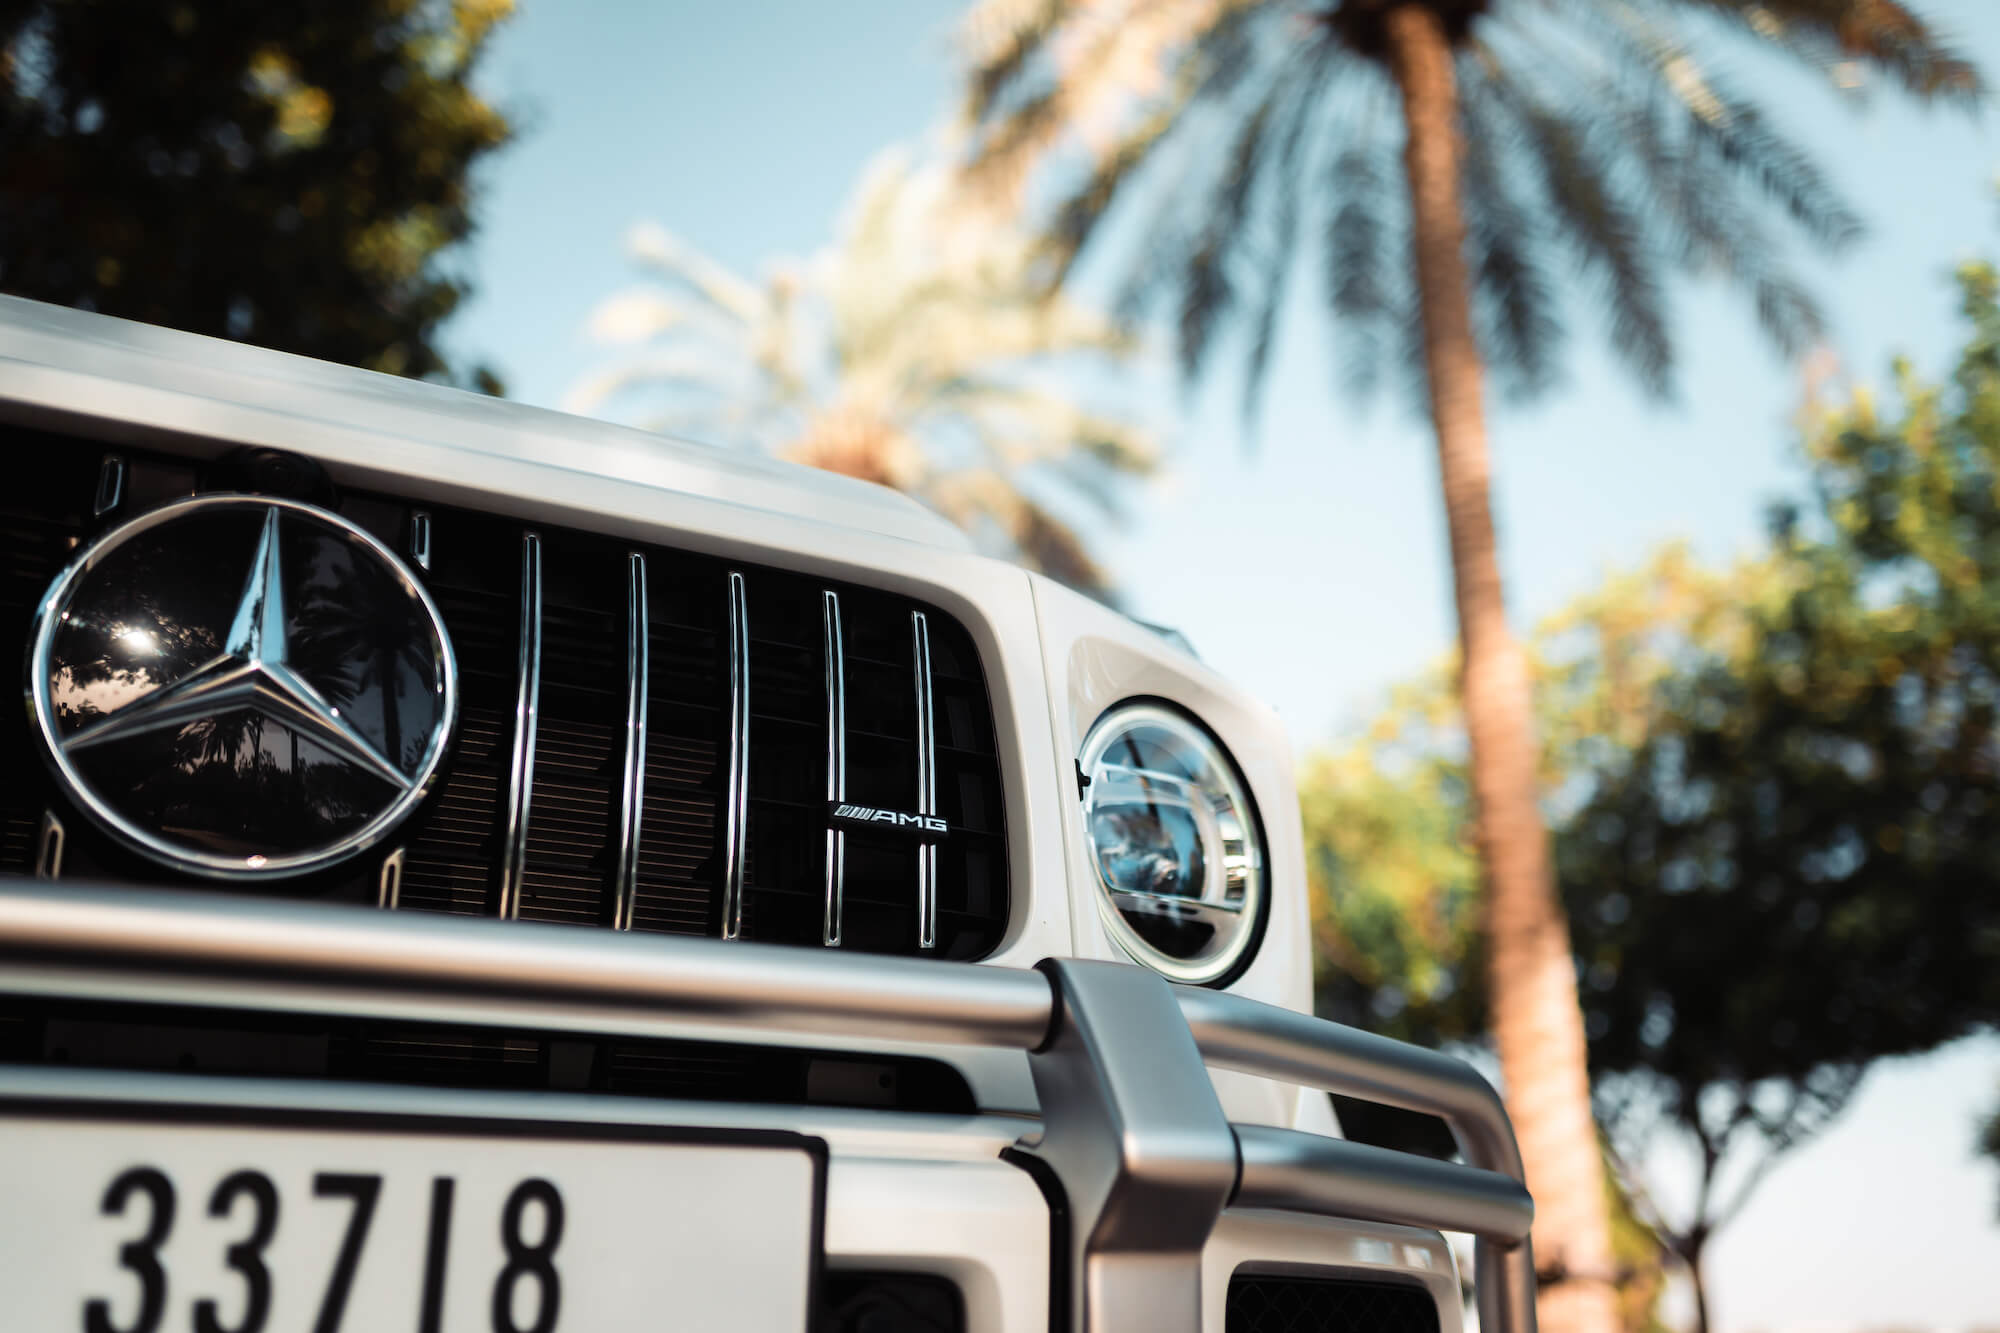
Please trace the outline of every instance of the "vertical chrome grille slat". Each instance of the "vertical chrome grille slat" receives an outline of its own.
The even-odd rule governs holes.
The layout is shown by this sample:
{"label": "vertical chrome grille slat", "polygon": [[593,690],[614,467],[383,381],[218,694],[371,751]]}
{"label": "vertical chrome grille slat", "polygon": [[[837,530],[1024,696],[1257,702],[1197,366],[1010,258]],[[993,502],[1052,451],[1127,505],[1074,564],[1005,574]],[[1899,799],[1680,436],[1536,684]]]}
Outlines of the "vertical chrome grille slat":
{"label": "vertical chrome grille slat", "polygon": [[749,634],[745,580],[742,574],[731,570],[728,578],[729,686],[730,709],[729,726],[730,745],[726,804],[723,891],[721,934],[723,939],[738,939],[742,928],[748,807],[750,695],[749,668]]}
{"label": "vertical chrome grille slat", "polygon": [[123,503],[127,466],[125,458],[117,453],[104,456],[100,466],[99,478],[93,501],[93,517],[100,518],[118,508]]}
{"label": "vertical chrome grille slat", "polygon": [[532,795],[541,662],[542,606],[541,543],[536,532],[523,533],[521,577],[521,620],[514,738],[501,857],[497,915],[504,919],[518,918]]}
{"label": "vertical chrome grille slat", "polygon": [[52,880],[60,878],[67,837],[65,825],[52,809],[45,809],[38,826],[33,874],[37,879]]}
{"label": "vertical chrome grille slat", "polygon": [[[827,796],[829,808],[846,798],[846,735],[845,690],[842,630],[838,594],[825,589],[822,602],[824,638],[828,744],[827,759]],[[822,943],[829,948],[841,944],[844,886],[845,833],[829,823],[826,834],[825,913]]]}
{"label": "vertical chrome grille slat", "polygon": [[406,859],[406,849],[398,846],[384,857],[378,873],[378,907],[387,910],[395,910],[399,907],[402,877]]}
{"label": "vertical chrome grille slat", "polygon": [[429,573],[431,560],[431,515],[425,510],[415,510],[410,513],[407,540],[408,552],[413,563],[422,571]]}
{"label": "vertical chrome grille slat", "polygon": [[649,668],[649,616],[645,556],[633,551],[628,558],[628,691],[622,801],[615,879],[613,889],[613,929],[632,930],[642,826],[647,738],[647,719]]}
{"label": "vertical chrome grille slat", "polygon": [[[918,814],[936,815],[936,788],[933,695],[928,622],[924,612],[911,612],[916,703]],[[917,886],[918,948],[929,950],[936,945],[936,896],[937,860],[935,844],[927,841],[919,845]]]}

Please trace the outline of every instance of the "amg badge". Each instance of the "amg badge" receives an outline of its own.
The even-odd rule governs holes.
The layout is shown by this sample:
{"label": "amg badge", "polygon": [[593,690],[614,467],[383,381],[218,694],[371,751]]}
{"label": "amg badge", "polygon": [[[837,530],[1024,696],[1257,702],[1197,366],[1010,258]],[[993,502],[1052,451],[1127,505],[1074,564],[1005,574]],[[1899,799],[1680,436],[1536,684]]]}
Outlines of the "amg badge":
{"label": "amg badge", "polygon": [[834,826],[853,829],[866,829],[900,833],[922,841],[940,841],[950,833],[949,825],[942,817],[912,812],[896,811],[843,802],[829,802],[828,820]]}

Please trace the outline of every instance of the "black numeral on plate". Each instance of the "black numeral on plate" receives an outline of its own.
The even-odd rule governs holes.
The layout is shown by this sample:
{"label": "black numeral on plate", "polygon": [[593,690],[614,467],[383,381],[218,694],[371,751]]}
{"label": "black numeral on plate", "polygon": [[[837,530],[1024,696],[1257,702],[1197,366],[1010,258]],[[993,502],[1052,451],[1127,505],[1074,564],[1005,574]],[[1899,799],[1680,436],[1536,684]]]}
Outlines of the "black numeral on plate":
{"label": "black numeral on plate", "polygon": [[108,1186],[100,1205],[101,1215],[123,1216],[134,1194],[145,1194],[150,1208],[145,1233],[119,1248],[119,1263],[137,1276],[140,1284],[139,1310],[133,1323],[122,1328],[112,1322],[108,1300],[93,1297],[83,1308],[84,1333],[154,1333],[158,1329],[167,1296],[167,1278],[157,1253],[171,1231],[175,1213],[175,1192],[168,1178],[156,1168],[140,1167],[125,1171]]}
{"label": "black numeral on plate", "polygon": [[[554,1260],[565,1229],[565,1205],[555,1184],[533,1177],[516,1185],[503,1206],[499,1230],[506,1258],[492,1288],[491,1315],[493,1333],[552,1333],[558,1321],[563,1287]],[[207,1294],[192,1302],[192,1333],[264,1333],[273,1303],[273,1279],[264,1257],[279,1228],[279,1190],[265,1173],[245,1167],[221,1179],[208,1198],[207,1214],[239,1234],[223,1251],[224,1262],[242,1283],[241,1311],[233,1324],[223,1321],[224,1298]],[[160,1253],[174,1226],[177,1194],[170,1179],[155,1167],[132,1167],[115,1178],[100,1197],[99,1214],[123,1219],[132,1213],[137,1195],[144,1199],[144,1231],[118,1248],[118,1262],[137,1279],[136,1312],[128,1325],[113,1322],[113,1298],[91,1297],[82,1306],[82,1333],[160,1333],[170,1288]],[[322,1172],[312,1178],[315,1198],[348,1201],[349,1213],[313,1326],[313,1333],[339,1333],[381,1192],[381,1175]],[[418,1333],[441,1333],[456,1184],[454,1177],[438,1176],[432,1180],[424,1269],[417,1325]],[[516,1321],[517,1306],[531,1306],[534,1318],[524,1326]]]}
{"label": "black numeral on plate", "polygon": [[239,1170],[220,1182],[210,1199],[208,1214],[214,1218],[229,1217],[239,1197],[247,1196],[252,1202],[252,1225],[248,1236],[225,1249],[226,1264],[242,1276],[245,1292],[242,1318],[232,1327],[220,1323],[216,1300],[203,1297],[194,1307],[195,1333],[261,1333],[268,1317],[271,1298],[271,1278],[261,1255],[276,1231],[279,1211],[278,1193],[270,1179],[259,1171]]}
{"label": "black numeral on plate", "polygon": [[[556,1325],[562,1287],[552,1259],[563,1234],[564,1210],[560,1194],[552,1183],[539,1178],[523,1181],[512,1191],[504,1207],[501,1222],[501,1239],[508,1259],[495,1283],[492,1300],[492,1317],[494,1333],[549,1333]],[[525,1329],[514,1322],[515,1289],[523,1278],[532,1278],[539,1286],[535,1321]],[[522,1234],[523,1217],[529,1202],[540,1203],[543,1223],[539,1239],[530,1244]]]}
{"label": "black numeral on plate", "polygon": [[451,1177],[436,1177],[432,1183],[426,1257],[418,1333],[442,1333],[443,1304],[455,1183]]}
{"label": "black numeral on plate", "polygon": [[320,1173],[314,1178],[314,1195],[320,1198],[348,1198],[352,1204],[347,1227],[314,1326],[314,1333],[336,1333],[340,1327],[352,1283],[380,1193],[381,1179],[379,1175]]}

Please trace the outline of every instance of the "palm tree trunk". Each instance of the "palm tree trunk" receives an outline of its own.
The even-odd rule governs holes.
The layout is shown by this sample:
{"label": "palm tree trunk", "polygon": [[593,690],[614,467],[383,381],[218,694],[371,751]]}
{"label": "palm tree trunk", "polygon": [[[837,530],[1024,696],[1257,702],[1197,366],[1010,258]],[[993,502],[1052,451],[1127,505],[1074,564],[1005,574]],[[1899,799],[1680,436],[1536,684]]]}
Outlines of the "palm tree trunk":
{"label": "palm tree trunk", "polygon": [[1547,835],[1538,804],[1537,752],[1524,659],[1507,626],[1490,501],[1490,466],[1482,403],[1483,366],[1472,324],[1459,179],[1460,139],[1452,53],[1439,17],[1428,3],[1393,4],[1384,15],[1389,64],[1401,94],[1407,133],[1405,152],[1427,373],[1449,533],[1462,652],[1461,688],[1470,743],[1471,773],[1484,878],[1490,1020],[1536,1211],[1533,1238],[1539,1267],[1552,1277],[1537,1305],[1543,1333],[1613,1333],[1617,1323],[1603,1168],[1590,1109],[1585,1046],[1566,921],[1555,898]]}

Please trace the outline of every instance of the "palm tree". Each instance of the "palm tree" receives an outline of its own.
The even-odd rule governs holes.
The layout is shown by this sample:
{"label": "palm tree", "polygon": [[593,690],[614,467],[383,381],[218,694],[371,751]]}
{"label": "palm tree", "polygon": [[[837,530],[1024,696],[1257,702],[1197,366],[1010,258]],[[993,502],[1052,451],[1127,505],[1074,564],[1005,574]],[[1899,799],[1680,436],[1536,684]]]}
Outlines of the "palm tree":
{"label": "palm tree", "polygon": [[1609,342],[1651,391],[1670,385],[1674,351],[1663,300],[1668,277],[1718,275],[1747,294],[1761,328],[1789,355],[1822,337],[1820,308],[1780,260],[1779,238],[1837,251],[1858,236],[1859,221],[1806,156],[1712,66],[1714,43],[1744,37],[1805,61],[1845,89],[1879,77],[1920,98],[1976,99],[1980,78],[1899,0],[983,0],[968,25],[971,148],[964,178],[991,202],[1045,210],[1044,280],[1058,286],[1105,232],[1121,310],[1135,316],[1165,306],[1176,324],[1184,370],[1200,373],[1226,330],[1241,334],[1248,405],[1256,399],[1298,251],[1313,243],[1350,381],[1364,388],[1390,357],[1415,371],[1435,429],[1462,648],[1460,673],[1478,818],[1492,1029],[1537,1208],[1533,1241],[1546,1279],[1541,1314],[1550,1333],[1606,1333],[1614,1324],[1611,1254],[1567,928],[1553,891],[1523,659],[1507,627],[1491,510],[1484,380],[1491,369],[1505,388],[1534,391],[1553,379],[1570,295],[1603,310]]}
{"label": "palm tree", "polygon": [[1052,386],[1052,371],[1122,359],[1133,342],[1116,324],[1029,280],[1034,238],[948,206],[949,170],[915,167],[907,155],[891,151],[864,176],[838,246],[808,264],[779,267],[762,285],[743,279],[655,226],[636,229],[629,247],[651,281],[604,301],[591,320],[599,339],[641,351],[573,389],[567,406],[592,412],[614,398],[638,405],[649,428],[759,446],[788,458],[903,490],[926,501],[982,540],[1078,588],[1106,596],[1108,581],[1064,511],[1116,513],[1116,483],[1151,472],[1155,457],[1147,433],[1126,416],[1087,408]]}

